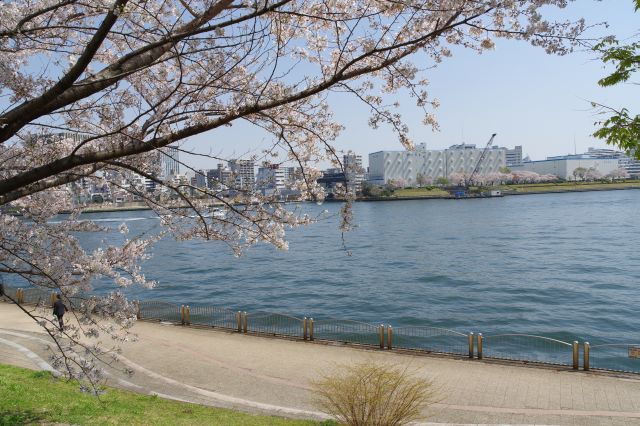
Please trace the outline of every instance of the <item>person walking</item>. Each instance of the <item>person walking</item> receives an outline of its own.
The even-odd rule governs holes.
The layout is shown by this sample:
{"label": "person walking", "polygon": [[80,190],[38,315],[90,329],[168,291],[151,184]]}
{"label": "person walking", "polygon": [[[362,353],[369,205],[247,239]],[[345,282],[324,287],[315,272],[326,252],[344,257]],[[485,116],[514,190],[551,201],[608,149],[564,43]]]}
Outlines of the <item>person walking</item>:
{"label": "person walking", "polygon": [[53,314],[57,317],[59,324],[59,328],[62,332],[64,327],[64,322],[63,317],[65,313],[69,309],[64,304],[62,300],[61,294],[56,294],[56,300],[53,306]]}

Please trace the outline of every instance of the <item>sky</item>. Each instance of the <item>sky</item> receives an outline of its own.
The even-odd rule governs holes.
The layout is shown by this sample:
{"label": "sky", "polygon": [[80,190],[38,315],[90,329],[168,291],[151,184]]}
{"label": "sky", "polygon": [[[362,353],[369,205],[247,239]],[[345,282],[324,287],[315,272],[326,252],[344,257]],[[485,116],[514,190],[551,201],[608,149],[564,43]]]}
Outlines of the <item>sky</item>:
{"label": "sky", "polygon": [[[594,101],[614,107],[626,106],[632,111],[640,111],[640,89],[631,83],[601,89],[596,82],[608,73],[593,51],[581,50],[565,56],[548,55],[541,49],[520,41],[500,40],[494,50],[481,54],[462,49],[425,74],[430,81],[429,94],[439,100],[441,105],[435,112],[440,128],[437,132],[422,124],[422,112],[408,96],[400,95],[401,112],[410,129],[410,136],[415,143],[426,143],[428,149],[441,149],[463,142],[484,146],[493,132],[498,134],[493,144],[510,148],[522,144],[524,154],[537,161],[549,156],[584,152],[590,147],[606,148],[606,143],[590,136],[595,130],[594,122],[599,119],[589,101]],[[361,155],[366,167],[369,153],[384,150],[401,150],[402,146],[389,127],[383,126],[376,130],[368,127],[369,108],[347,95],[332,95],[329,99],[337,120],[346,127],[334,144],[339,151],[351,150]],[[561,11],[553,10],[554,15],[572,19],[584,18],[588,24],[607,22],[608,27],[600,26],[589,31],[590,36],[614,35],[620,40],[628,40],[640,32],[640,12],[634,13],[633,0],[578,0]],[[224,129],[199,135],[184,143],[183,148],[226,157],[241,157],[258,153],[270,138],[247,125],[235,125]],[[196,168],[215,168],[215,160],[204,157],[183,158],[186,162]],[[413,58],[418,66],[427,64],[418,56]]]}

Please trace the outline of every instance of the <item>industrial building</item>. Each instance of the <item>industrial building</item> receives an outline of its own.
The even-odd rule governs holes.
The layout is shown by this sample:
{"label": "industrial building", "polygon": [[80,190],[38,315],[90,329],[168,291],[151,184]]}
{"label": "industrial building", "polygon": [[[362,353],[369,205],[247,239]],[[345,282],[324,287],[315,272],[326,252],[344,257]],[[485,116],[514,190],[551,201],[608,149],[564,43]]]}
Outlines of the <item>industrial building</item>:
{"label": "industrial building", "polygon": [[[426,144],[422,143],[414,151],[381,151],[369,154],[369,182],[376,184],[385,184],[391,181],[403,181],[408,186],[415,185],[419,175],[435,180],[439,178],[450,178],[454,173],[471,174],[478,165],[477,175],[482,175],[497,172],[506,165],[506,157],[507,149],[495,146],[484,149],[477,148],[472,144],[454,145],[444,150],[426,150]],[[480,158],[486,150],[484,159],[478,164]]]}
{"label": "industrial building", "polygon": [[549,174],[558,176],[561,180],[575,180],[574,171],[579,168],[592,169],[597,171],[604,176],[621,167],[620,158],[592,156],[588,154],[578,154],[572,155],[549,157],[545,160],[524,162],[520,165],[514,165],[510,167],[512,171],[528,171],[537,173],[541,175]]}

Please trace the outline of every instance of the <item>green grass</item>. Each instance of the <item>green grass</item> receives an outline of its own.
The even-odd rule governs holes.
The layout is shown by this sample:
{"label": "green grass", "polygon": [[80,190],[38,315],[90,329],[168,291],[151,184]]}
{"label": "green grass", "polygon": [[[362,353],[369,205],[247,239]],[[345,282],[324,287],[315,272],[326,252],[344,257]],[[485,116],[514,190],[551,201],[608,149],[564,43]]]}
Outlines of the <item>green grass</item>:
{"label": "green grass", "polygon": [[551,183],[529,184],[519,184],[499,186],[505,193],[512,192],[519,192],[523,193],[530,192],[542,192],[565,191],[596,190],[631,188],[640,188],[640,183],[636,181],[630,182],[617,182],[613,183],[591,182],[573,182]]}
{"label": "green grass", "polygon": [[99,398],[80,392],[78,383],[55,379],[49,372],[39,372],[0,364],[0,425],[12,425],[54,423],[89,425],[192,425],[196,424],[258,426],[266,425],[287,426],[338,425],[334,422],[319,422],[253,415],[234,411],[172,401],[111,388],[105,388],[105,393]]}
{"label": "green grass", "polygon": [[424,198],[433,197],[437,197],[448,196],[449,194],[448,192],[438,188],[431,189],[423,188],[406,188],[395,190],[393,195],[399,198],[406,197],[426,197]]}

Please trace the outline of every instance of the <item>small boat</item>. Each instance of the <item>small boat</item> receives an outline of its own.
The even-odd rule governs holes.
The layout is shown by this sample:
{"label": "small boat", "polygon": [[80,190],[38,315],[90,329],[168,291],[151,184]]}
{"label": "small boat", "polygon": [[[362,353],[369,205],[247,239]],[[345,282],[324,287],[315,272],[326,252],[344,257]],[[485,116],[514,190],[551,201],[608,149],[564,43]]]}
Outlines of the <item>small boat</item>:
{"label": "small boat", "polygon": [[226,211],[223,209],[214,209],[212,212],[212,214],[213,218],[220,219],[224,219],[226,216]]}

